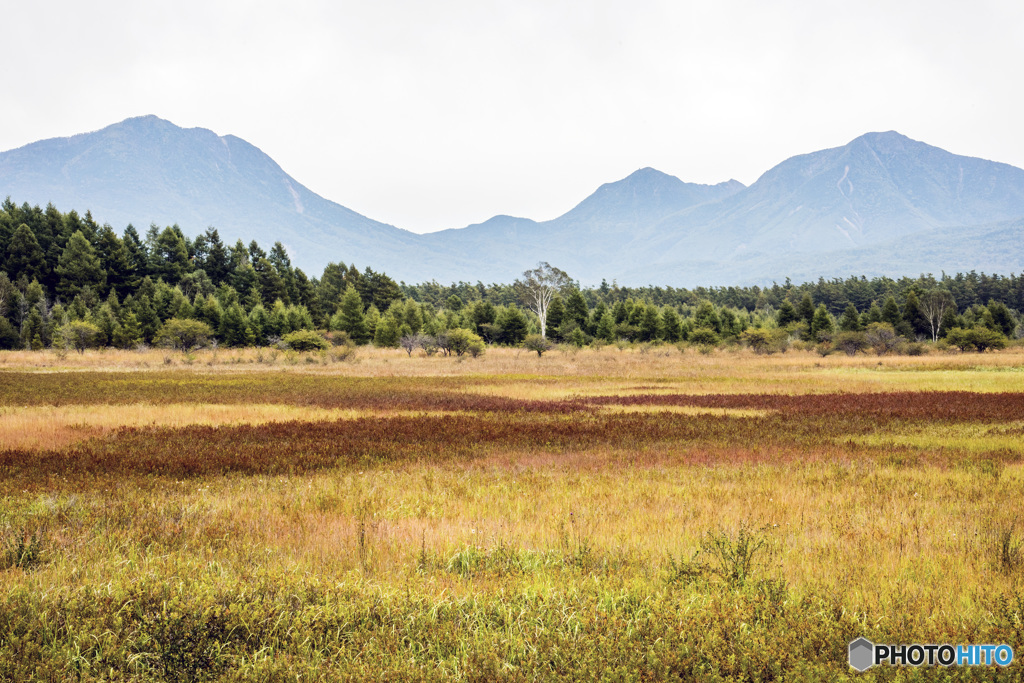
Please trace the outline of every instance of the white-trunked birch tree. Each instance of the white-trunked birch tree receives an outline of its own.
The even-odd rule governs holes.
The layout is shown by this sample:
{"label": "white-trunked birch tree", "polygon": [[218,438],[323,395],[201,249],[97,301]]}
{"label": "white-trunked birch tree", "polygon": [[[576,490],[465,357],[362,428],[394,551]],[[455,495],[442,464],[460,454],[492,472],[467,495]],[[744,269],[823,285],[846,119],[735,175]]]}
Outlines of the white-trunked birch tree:
{"label": "white-trunked birch tree", "polygon": [[525,271],[521,279],[516,281],[515,285],[525,303],[539,318],[541,336],[546,339],[546,321],[548,308],[554,296],[573,281],[568,274],[546,262],[540,262],[535,269]]}

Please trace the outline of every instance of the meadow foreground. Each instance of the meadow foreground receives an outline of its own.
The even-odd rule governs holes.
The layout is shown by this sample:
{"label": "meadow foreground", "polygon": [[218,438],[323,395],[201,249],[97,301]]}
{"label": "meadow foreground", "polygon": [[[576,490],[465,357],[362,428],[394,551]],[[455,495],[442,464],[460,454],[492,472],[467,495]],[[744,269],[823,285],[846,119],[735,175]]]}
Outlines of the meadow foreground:
{"label": "meadow foreground", "polygon": [[366,350],[338,364],[325,355],[240,352],[0,353],[0,680],[793,680],[1019,677],[1018,662],[1005,669],[877,667],[859,675],[847,666],[847,643],[860,636],[884,643],[1007,643],[1024,656],[1024,520],[1021,516],[1024,351],[897,358],[681,352],[673,347],[532,353],[494,348],[478,359],[407,356],[403,351]]}

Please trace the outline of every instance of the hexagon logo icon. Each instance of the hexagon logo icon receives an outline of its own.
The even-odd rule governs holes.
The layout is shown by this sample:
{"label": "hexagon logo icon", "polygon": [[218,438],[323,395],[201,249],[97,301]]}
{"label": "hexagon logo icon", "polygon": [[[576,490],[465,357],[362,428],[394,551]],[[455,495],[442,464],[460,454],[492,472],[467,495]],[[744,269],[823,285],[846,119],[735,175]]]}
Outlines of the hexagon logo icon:
{"label": "hexagon logo icon", "polygon": [[865,638],[861,637],[849,643],[848,656],[849,665],[856,670],[861,672],[865,671],[873,665],[873,655],[874,647],[872,643]]}

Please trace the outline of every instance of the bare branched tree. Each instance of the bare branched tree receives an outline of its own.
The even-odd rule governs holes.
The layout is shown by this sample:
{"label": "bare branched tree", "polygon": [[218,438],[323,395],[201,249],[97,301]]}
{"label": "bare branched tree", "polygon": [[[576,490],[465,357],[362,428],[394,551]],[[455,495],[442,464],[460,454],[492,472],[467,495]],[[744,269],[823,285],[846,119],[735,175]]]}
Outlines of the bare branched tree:
{"label": "bare branched tree", "polygon": [[546,262],[541,262],[536,269],[524,271],[522,279],[516,281],[515,286],[524,302],[539,318],[541,337],[546,338],[546,319],[549,305],[554,296],[572,282],[571,278],[563,271],[550,265]]}

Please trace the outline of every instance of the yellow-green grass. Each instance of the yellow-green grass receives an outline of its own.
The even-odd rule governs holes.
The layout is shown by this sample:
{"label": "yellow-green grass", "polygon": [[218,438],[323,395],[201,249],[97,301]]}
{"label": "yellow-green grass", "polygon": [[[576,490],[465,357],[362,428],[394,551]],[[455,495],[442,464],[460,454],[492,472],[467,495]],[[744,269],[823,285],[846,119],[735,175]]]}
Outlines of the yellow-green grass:
{"label": "yellow-green grass", "polygon": [[633,391],[638,387],[690,393],[740,393],[768,391],[779,393],[854,391],[932,390],[1013,391],[1019,389],[1024,368],[1024,347],[986,353],[935,352],[922,356],[829,355],[823,358],[808,350],[761,357],[745,349],[719,350],[707,355],[670,346],[618,349],[613,347],[548,352],[542,358],[519,349],[489,348],[482,358],[407,355],[403,350],[360,347],[351,361],[333,361],[331,354],[303,353],[262,349],[201,350],[189,355],[163,350],[131,351],[106,350],[56,354],[51,351],[19,351],[0,354],[0,369],[49,373],[94,371],[149,372],[173,369],[209,375],[263,372],[365,378],[430,378],[473,379],[478,385],[476,391],[498,393],[511,389],[525,393],[520,397],[559,398],[565,395]]}
{"label": "yellow-green grass", "polygon": [[974,454],[994,452],[1013,452],[1024,455],[1024,422],[1012,421],[996,424],[920,425],[907,428],[891,430],[881,430],[877,433],[853,437],[854,441],[867,445],[881,447],[911,447],[917,449],[942,449]]}
{"label": "yellow-green grass", "polygon": [[[718,351],[706,355],[670,346],[619,350],[613,347],[547,353],[541,358],[521,350],[492,348],[480,359],[414,355],[410,357],[402,350],[359,348],[353,361],[335,362],[326,354],[303,354],[262,349],[204,350],[188,355],[166,351],[88,351],[84,354],[22,351],[0,354],[0,370],[80,376],[92,373],[115,373],[124,378],[172,372],[179,376],[208,378],[265,375],[405,381],[444,379],[443,390],[522,399],[555,400],[576,396],[666,393],[708,394],[713,393],[812,393],[905,391],[948,391],[999,392],[1020,390],[1024,376],[1024,349],[1017,347],[985,354],[937,353],[915,357],[897,356],[833,355],[823,358],[810,351],[792,351],[782,355],[760,356],[745,350]],[[86,378],[67,381],[90,381]]]}

